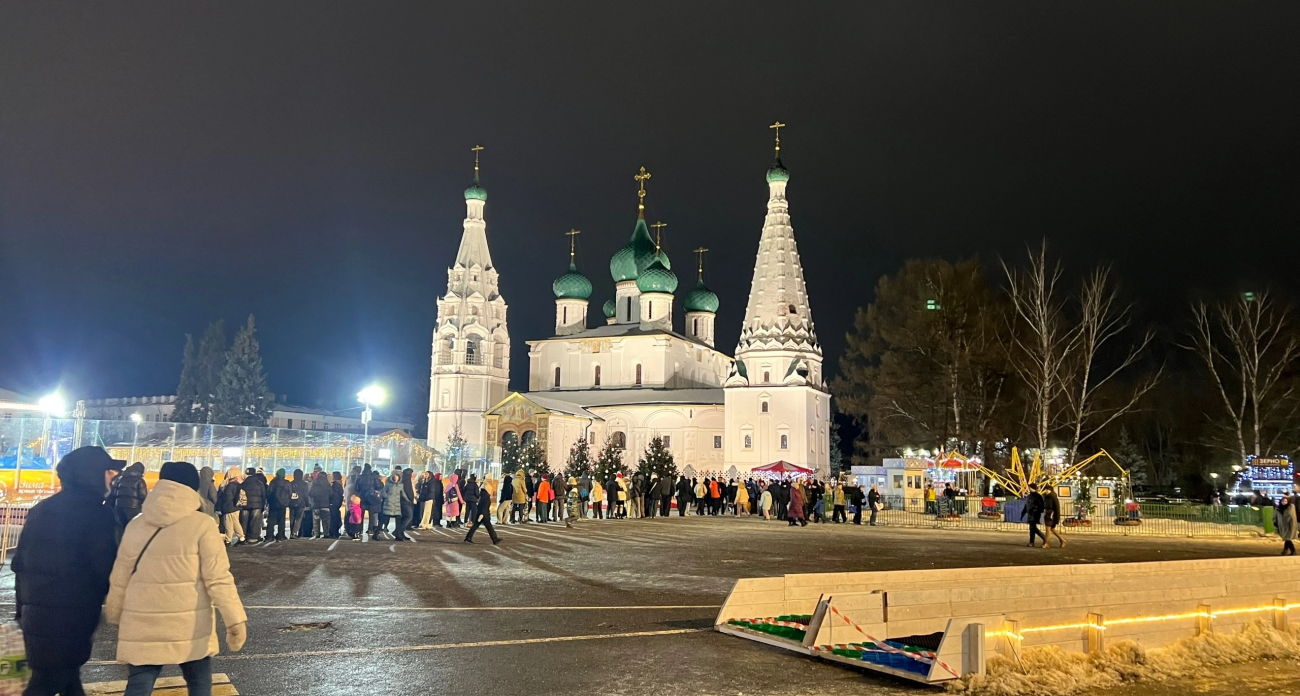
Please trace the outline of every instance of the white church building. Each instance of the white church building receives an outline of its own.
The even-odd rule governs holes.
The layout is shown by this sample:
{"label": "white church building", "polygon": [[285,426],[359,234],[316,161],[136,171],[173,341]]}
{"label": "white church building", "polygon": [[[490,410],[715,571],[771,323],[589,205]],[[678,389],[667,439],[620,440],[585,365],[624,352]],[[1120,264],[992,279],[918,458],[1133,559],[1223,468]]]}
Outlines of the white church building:
{"label": "white church building", "polygon": [[623,449],[626,463],[632,468],[653,437],[661,437],[687,475],[714,473],[736,476],[779,460],[828,474],[830,400],[786,198],[789,174],[781,162],[778,138],[774,165],[767,171],[768,200],[744,322],[734,357],[715,348],[715,320],[720,298],[703,284],[702,259],[694,285],[681,297],[681,315],[675,306],[680,282],[669,259],[644,220],[645,168],[638,175],[638,214],[630,240],[609,261],[615,297],[603,304],[603,324],[588,317],[592,283],[574,264],[571,245],[569,270],[553,282],[556,316],[554,336],[528,341],[528,392],[509,392],[510,352],[505,303],[498,290],[498,272],[490,259],[484,215],[487,194],[480,184],[476,162],[474,184],[465,192],[467,215],[458,255],[448,273],[448,291],[439,301],[433,340],[429,422],[429,446],[442,451],[455,431],[481,452],[512,442],[540,441],[553,468],[562,468],[574,441],[585,436],[595,452],[609,439]]}

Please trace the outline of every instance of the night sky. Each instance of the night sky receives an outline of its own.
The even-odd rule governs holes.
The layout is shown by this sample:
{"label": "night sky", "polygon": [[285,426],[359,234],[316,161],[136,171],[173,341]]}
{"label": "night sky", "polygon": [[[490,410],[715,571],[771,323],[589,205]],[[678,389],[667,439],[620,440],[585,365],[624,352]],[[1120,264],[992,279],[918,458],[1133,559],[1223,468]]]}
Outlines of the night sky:
{"label": "night sky", "polygon": [[719,348],[734,350],[764,215],[773,120],[785,121],[782,156],[792,176],[788,197],[816,323],[832,372],[856,307],[869,302],[877,279],[915,256],[1023,258],[1025,244],[1046,238],[1071,271],[1112,262],[1146,320],[1173,331],[1185,325],[1190,297],[1267,286],[1295,295],[1300,209],[1300,2],[851,2],[527,3],[57,3],[8,0],[0,8],[0,386],[38,395],[60,385],[69,398],[175,393],[184,336],[223,316],[230,328],[255,313],[271,388],[302,405],[352,406],[351,394],[374,378],[387,383],[410,413],[423,413],[435,312],[460,235],[474,143],[482,143],[489,239],[510,313],[514,388],[526,385],[526,340],[552,334],[552,280],[565,270],[568,228],[580,228],[578,264],[596,286],[592,314],[613,292],[607,261],[633,230],[636,169],[649,168],[648,218],[665,220],[665,247],[687,291],[692,285],[693,248],[709,246],[706,280],[720,296]]}

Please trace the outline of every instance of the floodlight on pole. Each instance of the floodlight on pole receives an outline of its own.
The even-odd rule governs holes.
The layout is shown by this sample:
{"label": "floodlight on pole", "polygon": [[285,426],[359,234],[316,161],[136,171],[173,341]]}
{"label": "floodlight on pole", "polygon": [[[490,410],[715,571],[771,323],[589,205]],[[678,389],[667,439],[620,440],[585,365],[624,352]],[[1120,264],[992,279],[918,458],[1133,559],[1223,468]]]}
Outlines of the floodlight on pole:
{"label": "floodlight on pole", "polygon": [[361,416],[364,428],[363,442],[364,446],[363,460],[368,464],[372,464],[369,431],[369,425],[372,419],[371,405],[382,405],[386,398],[386,391],[380,385],[370,385],[357,393],[358,401],[365,406]]}
{"label": "floodlight on pole", "polygon": [[39,409],[45,413],[47,417],[56,417],[66,414],[66,402],[57,391],[41,398],[38,402]]}
{"label": "floodlight on pole", "polygon": [[136,412],[131,414],[129,417],[133,424],[134,431],[133,436],[131,452],[131,461],[134,462],[136,458],[136,449],[138,441],[138,436],[139,424],[142,422],[143,418],[140,413]]}

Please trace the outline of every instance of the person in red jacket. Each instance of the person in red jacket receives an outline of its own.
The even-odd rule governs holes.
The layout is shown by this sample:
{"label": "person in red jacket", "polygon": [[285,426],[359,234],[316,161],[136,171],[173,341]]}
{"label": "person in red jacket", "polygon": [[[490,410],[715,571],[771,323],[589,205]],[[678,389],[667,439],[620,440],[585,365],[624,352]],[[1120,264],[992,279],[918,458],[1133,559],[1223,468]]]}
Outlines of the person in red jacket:
{"label": "person in red jacket", "polygon": [[535,499],[535,506],[538,523],[545,523],[549,521],[548,517],[548,513],[553,497],[552,489],[549,479],[549,475],[543,475],[541,483],[538,487]]}

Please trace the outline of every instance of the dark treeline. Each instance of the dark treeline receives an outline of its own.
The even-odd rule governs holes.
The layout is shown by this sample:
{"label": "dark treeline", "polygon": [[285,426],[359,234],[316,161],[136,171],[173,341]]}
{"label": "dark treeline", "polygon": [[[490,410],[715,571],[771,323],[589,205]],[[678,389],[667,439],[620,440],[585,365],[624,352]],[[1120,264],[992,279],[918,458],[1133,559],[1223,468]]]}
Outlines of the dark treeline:
{"label": "dark treeline", "polygon": [[1026,449],[1059,448],[1068,463],[1105,449],[1130,471],[1139,490],[1195,496],[1208,495],[1215,471],[1220,488],[1248,455],[1292,455],[1300,444],[1300,333],[1290,318],[1290,308],[1262,289],[1191,304],[1183,316],[1163,317],[1160,326],[1141,326],[1108,267],[1079,276],[1067,275],[1043,245],[1020,262],[911,260],[897,273],[879,280],[874,303],[859,309],[833,388],[840,409],[861,428],[853,447],[855,464],[874,463],[905,448],[952,449],[979,455],[992,466],[1005,466],[1012,445]]}

